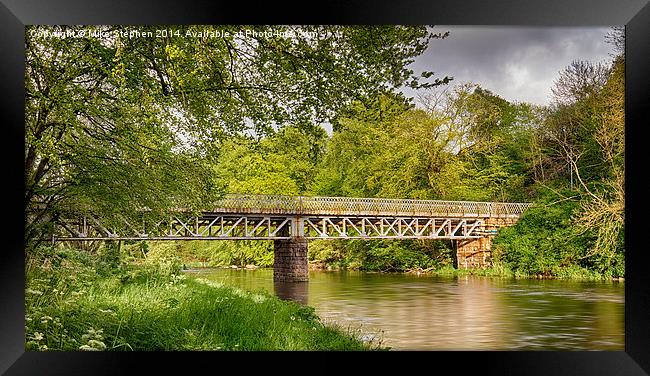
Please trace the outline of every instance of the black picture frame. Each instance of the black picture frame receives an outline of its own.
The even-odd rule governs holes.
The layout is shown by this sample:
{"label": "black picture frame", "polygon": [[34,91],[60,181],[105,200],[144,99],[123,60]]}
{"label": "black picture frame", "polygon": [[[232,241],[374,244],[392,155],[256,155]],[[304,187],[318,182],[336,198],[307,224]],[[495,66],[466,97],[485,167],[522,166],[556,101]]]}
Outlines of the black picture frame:
{"label": "black picture frame", "polygon": [[248,372],[254,369],[288,372],[311,372],[295,360],[296,353],[273,353],[262,360],[257,353],[139,353],[25,352],[24,345],[24,206],[24,26],[32,24],[361,24],[381,23],[402,24],[570,26],[601,26],[626,25],[626,192],[628,204],[626,210],[625,351],[563,352],[418,352],[418,359],[402,359],[410,353],[311,354],[313,370],[339,372],[342,365],[331,356],[346,355],[345,371],[362,370],[367,372],[395,365],[402,372],[443,372],[445,364],[450,364],[453,373],[548,375],[641,375],[650,373],[650,280],[644,239],[645,197],[650,190],[643,170],[646,164],[643,131],[648,122],[650,56],[650,7],[647,0],[596,0],[442,1],[411,0],[398,3],[387,1],[335,1],[312,4],[308,2],[283,3],[267,1],[204,1],[192,3],[187,1],[104,0],[98,1],[66,0],[0,0],[0,80],[3,123],[3,185],[5,189],[2,206],[4,247],[0,263],[0,372],[9,375],[34,374],[90,375],[140,372],[155,365],[166,367],[181,365],[185,372],[224,372],[224,362]]}

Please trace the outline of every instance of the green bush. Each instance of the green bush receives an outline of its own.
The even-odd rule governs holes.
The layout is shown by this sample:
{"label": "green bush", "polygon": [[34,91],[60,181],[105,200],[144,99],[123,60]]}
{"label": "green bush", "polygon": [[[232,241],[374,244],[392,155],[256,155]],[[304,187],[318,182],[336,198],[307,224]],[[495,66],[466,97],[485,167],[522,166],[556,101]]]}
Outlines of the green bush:
{"label": "green bush", "polygon": [[241,240],[239,241],[194,241],[178,242],[178,254],[181,255],[184,261],[196,261],[200,262],[202,266],[226,266],[235,265],[243,267],[247,265],[254,265],[260,267],[269,267],[273,265],[273,241],[251,241]]}
{"label": "green bush", "polygon": [[[593,243],[593,236],[589,234],[579,234],[572,221],[580,205],[574,201],[567,200],[561,202],[550,204],[541,203],[527,211],[514,226],[501,229],[494,241],[493,261],[503,263],[518,275],[543,276],[549,276],[567,278],[571,276],[592,278],[597,267],[588,256],[590,247]],[[608,276],[622,272],[621,270],[607,270],[600,276]]]}
{"label": "green bush", "polygon": [[312,241],[309,246],[309,257],[312,262],[349,269],[355,269],[367,271],[406,271],[412,269],[425,269],[452,263],[452,251],[443,241],[388,240],[347,240],[345,241]]}
{"label": "green bush", "polygon": [[182,268],[182,261],[178,254],[177,246],[175,242],[159,241],[161,242],[150,242],[150,249],[146,256],[144,263],[144,267],[162,276],[169,276],[179,274]]}
{"label": "green bush", "polygon": [[314,263],[337,268],[349,268],[349,262],[350,260],[345,257],[345,251],[342,242],[334,240],[314,240],[309,242],[308,247],[308,253],[309,261]]}

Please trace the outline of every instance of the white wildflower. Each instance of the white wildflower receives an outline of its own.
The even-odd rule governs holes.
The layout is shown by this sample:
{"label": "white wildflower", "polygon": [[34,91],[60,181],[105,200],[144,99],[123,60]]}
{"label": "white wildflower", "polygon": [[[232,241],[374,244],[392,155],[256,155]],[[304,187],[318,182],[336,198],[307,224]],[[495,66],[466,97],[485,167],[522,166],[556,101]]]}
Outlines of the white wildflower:
{"label": "white wildflower", "polygon": [[88,345],[99,350],[103,350],[107,347],[106,346],[103,342],[96,340],[92,339],[88,341]]}

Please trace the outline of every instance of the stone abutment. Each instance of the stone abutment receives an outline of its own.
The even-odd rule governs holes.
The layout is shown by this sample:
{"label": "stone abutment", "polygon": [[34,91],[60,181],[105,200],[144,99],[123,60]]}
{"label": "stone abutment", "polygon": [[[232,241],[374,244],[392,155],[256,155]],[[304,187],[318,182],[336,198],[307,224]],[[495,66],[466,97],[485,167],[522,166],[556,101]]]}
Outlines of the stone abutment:
{"label": "stone abutment", "polygon": [[486,230],[495,232],[492,234],[476,239],[458,240],[456,244],[456,269],[468,269],[485,268],[491,265],[492,249],[492,243],[497,231],[500,227],[512,226],[517,222],[518,218],[487,218],[485,221]]}

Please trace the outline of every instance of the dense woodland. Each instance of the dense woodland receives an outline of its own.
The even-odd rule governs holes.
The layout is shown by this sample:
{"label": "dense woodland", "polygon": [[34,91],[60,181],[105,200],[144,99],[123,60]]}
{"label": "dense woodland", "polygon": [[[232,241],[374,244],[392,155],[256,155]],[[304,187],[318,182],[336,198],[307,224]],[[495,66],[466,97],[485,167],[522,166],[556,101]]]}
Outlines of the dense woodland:
{"label": "dense woodland", "polygon": [[[52,222],[69,213],[90,213],[105,218],[134,218],[142,207],[150,208],[150,216],[163,216],[172,208],[203,209],[226,193],[237,193],[527,202],[536,203],[515,226],[501,230],[495,240],[492,266],[485,273],[503,276],[537,276],[607,278],[624,276],[624,30],[614,28],[608,37],[617,52],[610,65],[576,60],[556,76],[553,104],[544,107],[506,100],[477,83],[457,83],[450,77],[434,77],[432,72],[414,72],[407,67],[433,40],[448,36],[423,26],[323,27],[252,27],[257,31],[304,31],[289,37],[279,33],[241,34],[242,26],[179,26],[161,38],[129,37],[129,31],[155,32],[155,28],[123,26],[56,27],[42,26],[26,28],[25,115],[25,156],[26,346],[28,350],[227,349],[368,349],[378,345],[358,342],[350,333],[321,324],[312,309],[279,301],[275,298],[187,280],[179,272],[183,266],[273,266],[271,242],[137,242],[51,245]],[[453,273],[453,244],[442,241],[312,241],[308,249],[312,266],[377,271],[428,271]],[[220,37],[191,38],[184,35],[207,30],[220,32]],[[406,98],[398,89],[407,86],[417,90],[418,98]],[[53,37],[54,31],[76,33],[76,37]],[[330,136],[321,125],[332,125]]]}

